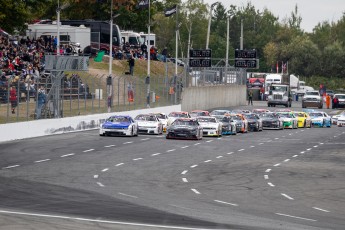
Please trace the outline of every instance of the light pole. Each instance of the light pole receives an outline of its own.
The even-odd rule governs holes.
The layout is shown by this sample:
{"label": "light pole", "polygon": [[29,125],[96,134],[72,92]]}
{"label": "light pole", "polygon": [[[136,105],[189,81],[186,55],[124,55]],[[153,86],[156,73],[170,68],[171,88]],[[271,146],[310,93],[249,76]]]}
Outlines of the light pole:
{"label": "light pole", "polygon": [[60,8],[59,0],[58,1],[58,6],[56,10],[57,14],[57,55],[60,55],[60,11],[67,8],[69,5],[69,3],[67,3],[63,4]]}
{"label": "light pole", "polygon": [[148,13],[149,17],[148,22],[148,37],[147,52],[147,58],[148,62],[147,67],[147,100],[147,108],[150,108],[150,58],[151,60],[150,53],[151,46],[150,42],[151,40],[150,35],[151,37],[150,26],[151,22],[150,17],[150,0],[148,2],[149,7],[148,8]]}
{"label": "light pole", "polygon": [[220,3],[218,2],[214,2],[216,3],[211,4],[209,15],[208,28],[207,33],[206,48],[207,49],[209,48],[209,44],[210,30],[211,25],[212,13],[213,7],[217,5],[218,4]]}

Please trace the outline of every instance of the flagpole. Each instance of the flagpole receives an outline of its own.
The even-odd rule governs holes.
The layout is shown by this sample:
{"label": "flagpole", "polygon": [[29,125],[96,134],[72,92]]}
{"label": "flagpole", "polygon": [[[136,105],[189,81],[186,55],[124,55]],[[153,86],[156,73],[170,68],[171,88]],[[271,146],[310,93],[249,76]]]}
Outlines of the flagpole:
{"label": "flagpole", "polygon": [[151,50],[150,39],[151,39],[150,36],[150,0],[148,1],[149,5],[148,12],[149,10],[148,16],[149,14],[148,25],[148,36],[147,53],[147,60],[148,58],[147,67],[147,80],[148,78],[147,87],[147,108],[150,108],[150,48]]}
{"label": "flagpole", "polygon": [[178,71],[178,67],[177,69],[178,63],[177,65],[178,51],[178,30],[179,32],[178,23],[178,4],[176,7],[176,38],[175,53],[176,54],[175,61],[175,75],[177,78]]}

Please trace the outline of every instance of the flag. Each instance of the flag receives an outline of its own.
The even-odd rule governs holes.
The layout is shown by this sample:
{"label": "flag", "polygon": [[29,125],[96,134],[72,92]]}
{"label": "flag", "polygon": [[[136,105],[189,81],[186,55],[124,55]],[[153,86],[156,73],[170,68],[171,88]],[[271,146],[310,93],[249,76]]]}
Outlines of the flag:
{"label": "flag", "polygon": [[148,9],[149,7],[149,1],[151,0],[140,0],[138,5],[139,9]]}
{"label": "flag", "polygon": [[276,67],[276,73],[280,72],[279,71],[279,65],[277,60]]}
{"label": "flag", "polygon": [[176,13],[177,11],[177,5],[174,5],[173,7],[165,9],[164,13],[166,17],[168,17]]}

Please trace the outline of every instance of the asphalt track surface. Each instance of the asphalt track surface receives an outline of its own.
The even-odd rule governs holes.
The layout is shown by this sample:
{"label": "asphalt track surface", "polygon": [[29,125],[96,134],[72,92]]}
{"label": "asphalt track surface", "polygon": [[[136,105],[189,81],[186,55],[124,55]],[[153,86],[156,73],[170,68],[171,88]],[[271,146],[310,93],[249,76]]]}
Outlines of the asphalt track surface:
{"label": "asphalt track surface", "polygon": [[99,137],[98,130],[43,137],[4,143],[0,144],[0,230],[43,229],[47,230],[68,229],[126,229],[266,229],[312,229],[345,229],[345,166],[345,128],[320,128],[285,130],[267,130],[217,138],[204,138],[200,141],[184,140],[166,140],[164,136],[141,135],[137,137]]}

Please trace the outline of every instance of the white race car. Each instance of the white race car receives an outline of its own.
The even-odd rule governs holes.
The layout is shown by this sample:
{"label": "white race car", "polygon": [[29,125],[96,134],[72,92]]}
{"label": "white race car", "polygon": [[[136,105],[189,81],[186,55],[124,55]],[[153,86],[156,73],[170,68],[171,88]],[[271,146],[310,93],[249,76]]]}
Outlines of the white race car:
{"label": "white race car", "polygon": [[129,136],[136,136],[138,135],[138,131],[137,124],[133,119],[132,117],[124,115],[117,115],[109,117],[105,122],[104,122],[100,125],[99,134],[101,136],[110,135]]}
{"label": "white race car", "polygon": [[167,116],[165,113],[153,113],[151,114],[156,115],[158,119],[162,122],[163,126],[163,132],[166,132],[167,126],[168,117]]}
{"label": "white race car", "polygon": [[163,125],[156,115],[150,114],[140,114],[136,116],[134,120],[137,122],[138,126],[138,133],[143,134],[162,134],[163,132]]}
{"label": "white race car", "polygon": [[197,117],[197,120],[201,126],[203,130],[203,136],[216,136],[218,137],[222,135],[222,123],[218,121],[215,117],[207,116],[199,116],[201,117]]}
{"label": "white race car", "polygon": [[171,112],[168,116],[167,126],[169,126],[178,118],[191,118],[190,114],[189,113],[184,111],[179,111],[181,112]]}
{"label": "white race car", "polygon": [[345,112],[341,113],[337,120],[337,126],[341,127],[344,126],[345,126]]}

